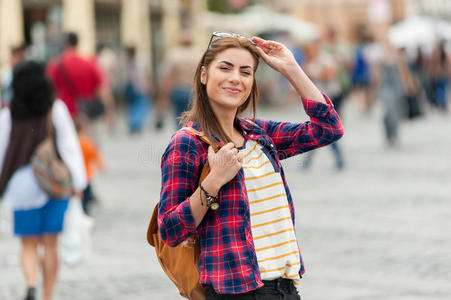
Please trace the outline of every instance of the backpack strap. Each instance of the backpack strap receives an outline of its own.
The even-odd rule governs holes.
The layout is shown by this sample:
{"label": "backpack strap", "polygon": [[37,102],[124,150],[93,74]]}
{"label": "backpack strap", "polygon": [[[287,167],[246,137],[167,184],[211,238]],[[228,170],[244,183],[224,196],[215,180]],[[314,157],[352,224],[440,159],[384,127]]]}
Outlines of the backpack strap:
{"label": "backpack strap", "polygon": [[[152,234],[158,234],[158,203],[154,206],[154,210],[148,227],[147,234],[147,241],[151,246],[155,247],[155,241]],[[199,137],[203,141],[209,145],[211,145],[210,141],[202,132],[198,131],[191,127],[183,127],[182,130],[185,130]],[[207,159],[202,169],[201,174],[199,178],[199,182],[202,182],[209,173],[210,171],[210,167]],[[216,152],[219,150],[212,146]]]}
{"label": "backpack strap", "polygon": [[48,112],[46,116],[46,124],[47,136],[52,137],[52,139],[55,135],[55,130],[53,124],[53,103],[52,106]]}
{"label": "backpack strap", "polygon": [[197,136],[203,141],[209,145],[213,147],[213,148],[216,153],[219,149],[211,143],[209,139],[206,137],[204,133],[197,130],[191,127],[184,127],[180,129],[183,130],[185,130]]}

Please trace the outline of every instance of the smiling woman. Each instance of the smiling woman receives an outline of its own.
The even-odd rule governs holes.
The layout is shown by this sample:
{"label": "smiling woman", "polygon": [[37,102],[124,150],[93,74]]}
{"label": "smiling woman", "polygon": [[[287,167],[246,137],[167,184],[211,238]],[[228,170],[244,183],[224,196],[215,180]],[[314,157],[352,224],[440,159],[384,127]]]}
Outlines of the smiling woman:
{"label": "smiling woman", "polygon": [[[158,225],[161,237],[169,246],[176,246],[197,232],[200,244],[199,272],[201,285],[206,289],[206,299],[300,299],[296,286],[305,270],[294,231],[294,206],[281,165],[280,160],[329,144],[339,139],[343,134],[341,122],[329,99],[318,90],[299,66],[288,48],[279,43],[255,37],[251,39],[236,34],[224,33],[214,33],[207,48],[197,67],[194,79],[194,93],[191,109],[181,117],[185,128],[175,133],[163,155],[161,164],[162,182],[158,214]],[[303,123],[294,123],[265,120],[255,117],[258,95],[254,74],[258,66],[259,58],[288,79],[302,99],[302,104],[311,121]],[[200,180],[203,167],[208,162],[211,171]],[[239,115],[250,108],[253,114],[252,118],[244,118]],[[210,141],[211,147],[205,142],[205,136]]]}
{"label": "smiling woman", "polygon": [[248,50],[236,48],[230,48],[218,54],[215,59],[208,68],[203,66],[201,70],[201,83],[205,85],[208,96],[213,110],[215,114],[234,119],[237,112],[238,108],[244,104],[250,95],[253,86],[254,76],[255,61]]}

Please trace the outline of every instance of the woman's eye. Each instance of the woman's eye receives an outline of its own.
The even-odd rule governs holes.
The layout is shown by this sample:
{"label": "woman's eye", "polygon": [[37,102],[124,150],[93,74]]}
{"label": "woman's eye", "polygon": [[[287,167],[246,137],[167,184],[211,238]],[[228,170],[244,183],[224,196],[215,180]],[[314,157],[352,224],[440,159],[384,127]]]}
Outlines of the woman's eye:
{"label": "woman's eye", "polygon": [[252,74],[248,71],[242,71],[242,75],[243,74],[248,76]]}
{"label": "woman's eye", "polygon": [[225,66],[220,67],[221,70],[229,70],[229,68]]}

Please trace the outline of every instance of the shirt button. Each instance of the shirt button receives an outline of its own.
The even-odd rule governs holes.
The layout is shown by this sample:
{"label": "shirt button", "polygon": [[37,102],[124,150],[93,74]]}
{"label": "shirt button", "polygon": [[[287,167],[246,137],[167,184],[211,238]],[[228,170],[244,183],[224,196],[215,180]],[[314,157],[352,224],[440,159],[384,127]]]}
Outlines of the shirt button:
{"label": "shirt button", "polygon": [[250,137],[253,138],[254,136],[255,135],[251,134]]}
{"label": "shirt button", "polygon": [[269,145],[273,148],[274,148],[274,145],[272,144]]}

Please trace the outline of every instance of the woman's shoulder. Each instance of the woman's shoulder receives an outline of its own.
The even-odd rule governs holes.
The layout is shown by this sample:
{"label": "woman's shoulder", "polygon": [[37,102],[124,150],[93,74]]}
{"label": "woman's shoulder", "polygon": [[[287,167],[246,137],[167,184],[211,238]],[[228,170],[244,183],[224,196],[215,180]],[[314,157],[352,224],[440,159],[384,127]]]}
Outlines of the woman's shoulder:
{"label": "woman's shoulder", "polygon": [[264,119],[258,118],[253,118],[248,117],[244,118],[239,119],[241,127],[246,131],[251,132],[258,134],[262,134],[266,132],[266,126],[269,121]]}
{"label": "woman's shoulder", "polygon": [[203,149],[202,142],[199,137],[203,134],[199,131],[198,131],[191,127],[184,127],[175,132],[172,136],[168,145],[168,149],[173,149],[184,152],[192,152],[194,153]]}

